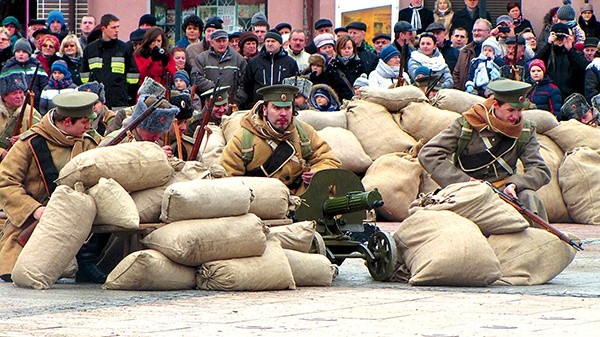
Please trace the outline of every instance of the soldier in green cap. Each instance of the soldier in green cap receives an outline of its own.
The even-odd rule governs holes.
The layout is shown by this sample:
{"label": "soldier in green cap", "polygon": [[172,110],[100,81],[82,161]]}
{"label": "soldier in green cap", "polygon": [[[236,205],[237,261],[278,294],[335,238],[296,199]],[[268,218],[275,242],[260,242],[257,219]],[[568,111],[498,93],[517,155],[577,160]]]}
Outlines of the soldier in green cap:
{"label": "soldier in green cap", "polygon": [[[93,111],[93,106],[98,100],[98,96],[90,92],[71,92],[58,95],[52,100],[55,106],[36,124],[29,130],[20,135],[19,139],[12,147],[0,165],[0,203],[8,218],[0,232],[0,277],[5,281],[10,281],[12,269],[23,247],[16,241],[20,233],[35,220],[39,220],[52,193],[56,187],[55,179],[58,178],[58,173],[70,159],[82,152],[95,148],[97,145],[94,139],[86,133],[90,126],[91,120],[96,117]],[[79,269],[76,275],[76,282],[104,283],[107,275],[97,268],[96,264],[109,236],[94,234],[82,247],[77,255]]]}
{"label": "soldier in green cap", "polygon": [[250,112],[243,116],[240,129],[227,144],[222,155],[222,165],[230,176],[257,176],[278,178],[289,187],[292,193],[300,194],[310,182],[315,172],[325,169],[340,167],[340,162],[333,154],[328,144],[322,140],[311,126],[294,118],[293,101],[298,88],[287,85],[275,85],[261,88],[257,92],[263,96],[264,101],[259,101]]}
{"label": "soldier in green cap", "polygon": [[[199,112],[194,112],[191,119],[188,121],[188,125],[185,134],[189,136],[193,136],[197,128],[202,122],[205,113],[209,108],[211,110],[209,119],[209,123],[220,125],[222,117],[228,112],[229,108],[228,101],[229,103],[229,97],[228,93],[230,86],[224,86],[216,89],[210,89],[201,94],[201,97],[204,102],[204,109]],[[214,105],[212,109],[209,107],[211,95],[215,94]]]}
{"label": "soldier in green cap", "polygon": [[[477,180],[490,182],[510,196],[520,199],[526,208],[534,212],[547,221],[547,215],[543,204],[535,192],[550,181],[550,171],[539,152],[540,146],[536,138],[535,125],[522,117],[522,110],[527,104],[526,95],[532,85],[522,82],[504,79],[488,83],[488,88],[493,94],[481,104],[477,104],[465,112],[446,129],[430,140],[421,150],[418,156],[419,161],[437,183],[443,188],[453,183]],[[522,161],[524,168],[524,174],[517,173],[517,159]]]}

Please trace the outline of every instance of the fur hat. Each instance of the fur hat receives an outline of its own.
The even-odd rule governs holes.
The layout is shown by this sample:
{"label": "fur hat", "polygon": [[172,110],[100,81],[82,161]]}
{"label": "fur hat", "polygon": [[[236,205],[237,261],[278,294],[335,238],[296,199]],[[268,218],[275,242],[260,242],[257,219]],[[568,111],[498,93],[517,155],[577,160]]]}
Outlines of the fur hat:
{"label": "fur hat", "polygon": [[[139,127],[144,130],[155,133],[164,133],[170,130],[175,117],[179,112],[179,108],[171,104],[163,99],[158,105],[156,109],[145,119],[141,123]],[[156,102],[157,97],[150,95],[140,95],[138,102],[135,107],[132,119],[135,119],[142,114],[151,105]]]}
{"label": "fur hat", "polygon": [[15,43],[13,47],[13,54],[18,50],[22,50],[26,52],[30,55],[33,53],[31,45],[29,41],[25,38],[19,38]]}
{"label": "fur hat", "polygon": [[142,95],[152,95],[159,96],[164,95],[166,90],[165,89],[161,84],[155,81],[151,78],[150,77],[146,77],[138,90],[138,94],[141,96]]}
{"label": "fur hat", "polygon": [[52,63],[51,69],[51,73],[55,71],[59,71],[63,74],[65,79],[67,79],[71,78],[71,74],[65,61],[63,60],[56,60],[56,61]]}
{"label": "fur hat", "polygon": [[284,79],[281,84],[294,86],[299,89],[299,93],[305,97],[305,98],[309,98],[311,88],[314,84],[309,80],[305,78],[297,76],[292,76],[294,77],[289,77]]}
{"label": "fur hat", "polygon": [[367,74],[363,73],[354,81],[353,86],[361,86],[359,87],[367,86],[369,85],[368,78]]}
{"label": "fur hat", "polygon": [[389,45],[387,46],[381,50],[380,55],[379,55],[382,60],[387,63],[387,62],[395,56],[396,56],[400,57],[400,53],[394,45]]}
{"label": "fur hat", "polygon": [[316,47],[319,48],[325,45],[330,44],[335,46],[335,39],[333,35],[331,34],[325,33],[327,34],[321,34],[314,37],[313,41]]}
{"label": "fur hat", "polygon": [[104,86],[103,84],[96,81],[92,81],[84,84],[78,87],[78,91],[85,91],[94,93],[98,95],[100,101],[104,103],[106,102]]}
{"label": "fur hat", "polygon": [[175,72],[174,76],[174,80],[176,79],[180,79],[185,82],[187,86],[190,86],[190,78],[188,74],[185,70],[179,70]]}
{"label": "fur hat", "polygon": [[53,10],[49,12],[47,19],[47,26],[49,27],[52,22],[54,21],[58,21],[61,23],[61,27],[65,25],[64,14],[59,10]]}
{"label": "fur hat", "polygon": [[258,45],[258,37],[254,33],[250,31],[246,31],[241,34],[240,37],[238,44],[239,48],[242,50],[245,43],[251,41],[255,41]]}
{"label": "fur hat", "polygon": [[151,14],[145,14],[141,16],[138,23],[138,27],[144,24],[152,26],[156,26],[157,21],[155,17]]}
{"label": "fur hat", "polygon": [[0,75],[0,95],[4,95],[17,90],[21,90],[26,91],[27,89],[27,83],[26,76],[24,72],[18,71],[20,72],[13,72],[7,73],[3,75]]}
{"label": "fur hat", "polygon": [[326,60],[324,56],[318,53],[314,54],[313,54],[308,58],[309,65],[317,65],[322,67],[325,68],[325,66]]}
{"label": "fur hat", "polygon": [[574,118],[579,119],[588,112],[591,107],[587,102],[584,96],[578,93],[574,93],[566,98],[560,110],[564,120]]}
{"label": "fur hat", "polygon": [[563,0],[563,6],[560,7],[557,12],[557,16],[559,20],[563,20],[570,21],[574,20],[576,15],[574,8],[571,5],[571,0]]}
{"label": "fur hat", "polygon": [[175,118],[180,121],[182,120],[191,118],[194,110],[192,106],[190,95],[186,93],[181,93],[174,95],[172,95],[169,102],[174,106],[176,106],[179,110]]}
{"label": "fur hat", "polygon": [[494,54],[495,56],[499,56],[501,55],[501,51],[500,46],[494,37],[488,37],[482,44],[482,53],[483,51],[483,47],[487,46],[490,47],[494,50]]}
{"label": "fur hat", "polygon": [[536,66],[540,68],[545,74],[546,72],[546,67],[544,61],[540,59],[535,59],[531,61],[529,65],[528,70],[531,71],[532,67]]}

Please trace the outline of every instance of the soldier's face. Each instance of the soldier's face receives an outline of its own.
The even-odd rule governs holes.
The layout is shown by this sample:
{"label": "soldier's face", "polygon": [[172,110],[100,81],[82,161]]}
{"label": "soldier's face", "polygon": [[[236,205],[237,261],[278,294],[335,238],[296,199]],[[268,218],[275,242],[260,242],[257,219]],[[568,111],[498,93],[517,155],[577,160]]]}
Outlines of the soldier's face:
{"label": "soldier's face", "polygon": [[86,117],[82,117],[75,120],[71,118],[66,118],[62,126],[63,131],[68,134],[75,137],[81,137],[86,131],[90,129],[90,119]]}
{"label": "soldier's face", "polygon": [[274,105],[269,101],[267,104],[263,106],[263,113],[274,129],[281,133],[287,129],[291,122],[293,114],[291,106],[287,107],[278,107]]}
{"label": "soldier's face", "polygon": [[4,95],[2,95],[2,98],[7,108],[12,109],[18,108],[19,107],[23,105],[24,101],[24,94],[23,90],[15,90],[13,91],[8,93]]}
{"label": "soldier's face", "polygon": [[217,105],[214,106],[212,111],[211,116],[216,119],[221,120],[223,116],[227,111],[228,109],[228,105],[226,104],[224,104],[219,106]]}
{"label": "soldier's face", "polygon": [[500,106],[498,101],[494,100],[493,103],[494,108],[494,112],[497,118],[503,121],[514,125],[518,123],[522,117],[522,109],[516,108],[508,103],[504,103]]}

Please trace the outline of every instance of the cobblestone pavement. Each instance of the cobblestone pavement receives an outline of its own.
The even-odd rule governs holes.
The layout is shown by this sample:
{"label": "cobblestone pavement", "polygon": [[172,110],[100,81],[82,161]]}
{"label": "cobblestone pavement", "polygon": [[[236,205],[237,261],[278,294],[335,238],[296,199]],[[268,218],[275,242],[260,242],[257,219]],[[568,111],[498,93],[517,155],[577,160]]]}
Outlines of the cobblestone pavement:
{"label": "cobblestone pavement", "polygon": [[[436,336],[562,336],[571,335],[594,336],[600,328],[600,227],[576,225],[559,225],[561,229],[576,234],[583,239],[585,251],[579,253],[571,265],[547,285],[527,287],[494,287],[472,288],[448,287],[412,287],[407,284],[374,282],[361,260],[346,260],[340,269],[340,274],[331,288],[300,288],[296,290],[272,292],[218,292],[196,291],[156,292],[105,291],[94,285],[79,285],[69,282],[62,282],[53,289],[42,291],[22,289],[6,283],[0,284],[0,336],[273,336]],[[393,224],[381,224],[382,229],[393,231]]]}

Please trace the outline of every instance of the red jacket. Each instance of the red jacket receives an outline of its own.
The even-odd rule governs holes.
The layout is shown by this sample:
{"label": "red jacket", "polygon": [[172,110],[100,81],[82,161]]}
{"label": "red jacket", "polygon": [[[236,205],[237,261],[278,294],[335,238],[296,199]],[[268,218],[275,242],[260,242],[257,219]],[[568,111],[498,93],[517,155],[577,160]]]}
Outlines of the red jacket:
{"label": "red jacket", "polygon": [[165,67],[162,60],[153,60],[150,56],[146,57],[139,54],[134,55],[134,57],[140,74],[139,81],[140,85],[146,77],[150,77],[154,80],[162,85],[166,88],[167,81],[166,78],[166,74],[167,70],[170,74],[170,78],[169,80],[172,84],[174,73],[176,72],[176,68],[174,59],[172,55],[169,56],[169,60]]}

